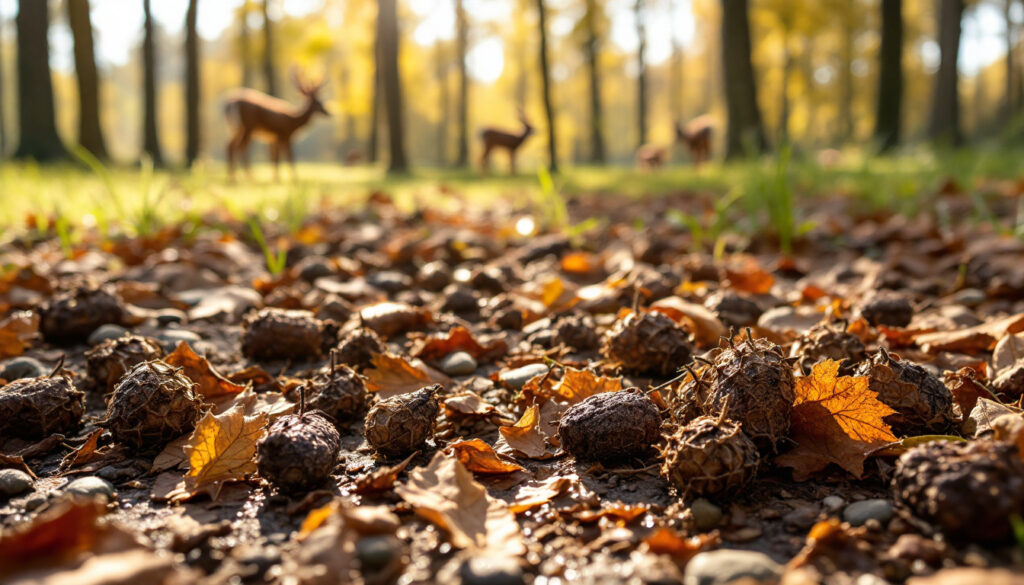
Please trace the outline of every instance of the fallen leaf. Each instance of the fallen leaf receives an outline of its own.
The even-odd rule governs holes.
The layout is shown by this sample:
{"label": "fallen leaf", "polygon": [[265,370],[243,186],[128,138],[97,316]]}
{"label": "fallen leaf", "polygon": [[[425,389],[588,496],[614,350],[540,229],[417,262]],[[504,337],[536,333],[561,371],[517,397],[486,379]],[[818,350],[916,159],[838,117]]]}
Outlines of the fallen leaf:
{"label": "fallen leaf", "polygon": [[570,274],[581,275],[587,275],[595,271],[595,262],[593,254],[578,251],[566,254],[562,258],[560,264],[563,271]]}
{"label": "fallen leaf", "polygon": [[450,384],[451,380],[439,372],[428,367],[418,360],[408,360],[389,352],[375,354],[371,360],[374,367],[365,371],[366,385],[368,391],[377,393],[381,399],[385,399],[415,391],[438,382],[446,386]]}
{"label": "fallen leaf", "polygon": [[596,510],[581,510],[572,516],[577,520],[584,523],[593,522],[605,518],[612,518],[623,521],[628,523],[649,512],[647,506],[643,504],[627,504],[620,502],[616,502],[610,505],[604,506]]}
{"label": "fallen leaf", "polygon": [[1024,358],[1024,334],[1011,334],[1003,337],[998,341],[993,351],[992,361],[993,371],[992,379],[999,375],[1002,371],[1012,367]]}
{"label": "fallen leaf", "polygon": [[460,441],[448,445],[446,452],[452,453],[470,472],[484,474],[505,474],[525,470],[520,465],[502,460],[490,445],[478,438]]}
{"label": "fallen leaf", "polygon": [[456,326],[447,332],[432,335],[418,340],[409,354],[415,357],[431,362],[441,359],[448,355],[457,351],[463,351],[469,353],[479,362],[487,362],[507,353],[507,345],[504,340],[497,338],[484,345],[477,341],[469,330],[462,326]]}
{"label": "fallen leaf", "polygon": [[184,369],[184,374],[196,384],[196,391],[208,400],[227,395],[233,395],[242,392],[246,387],[234,383],[225,378],[212,367],[207,359],[195,353],[185,341],[181,341],[173,352],[163,359],[167,364]]}
{"label": "fallen leaf", "polygon": [[0,452],[0,469],[4,469],[11,468],[20,470],[25,472],[35,479],[37,477],[29,466],[25,462],[23,457],[16,455],[7,454]]}
{"label": "fallen leaf", "polygon": [[700,534],[687,538],[672,528],[666,527],[660,527],[652,531],[643,541],[651,552],[658,554],[664,554],[672,556],[678,562],[685,563],[698,553],[703,551],[715,548],[721,543],[718,533]]}
{"label": "fallen leaf", "polygon": [[61,501],[32,520],[0,534],[0,575],[42,559],[57,562],[95,549],[104,532],[98,522],[106,513],[106,507],[101,498],[89,499],[75,499]]}
{"label": "fallen leaf", "polygon": [[184,448],[191,438],[191,432],[180,436],[169,442],[159,454],[155,457],[150,469],[150,473],[158,473],[181,466],[185,467],[186,459]]}
{"label": "fallen leaf", "polygon": [[490,497],[485,487],[474,479],[462,463],[439,452],[426,467],[421,467],[410,472],[410,479],[404,484],[396,485],[395,492],[414,508],[417,514],[446,531],[453,546],[511,556],[523,554],[525,549],[519,527],[514,515],[503,501]]}
{"label": "fallen leaf", "polygon": [[286,391],[278,379],[267,372],[261,366],[250,366],[242,370],[231,374],[227,378],[230,382],[243,385],[250,384],[257,392],[275,392],[282,393]]}
{"label": "fallen leaf", "polygon": [[98,441],[105,429],[97,429],[91,433],[81,447],[67,454],[62,460],[59,469],[64,470],[96,460],[103,456],[97,453]]}
{"label": "fallen leaf", "polygon": [[663,313],[683,325],[685,329],[693,333],[696,344],[701,347],[717,346],[720,338],[728,334],[728,330],[718,317],[708,309],[702,305],[686,301],[676,295],[658,300],[651,304],[650,311]]}
{"label": "fallen leaf", "polygon": [[566,476],[554,476],[539,482],[532,482],[519,488],[510,509],[517,514],[548,503],[555,498],[565,493],[580,479],[574,474]]}
{"label": "fallen leaf", "polygon": [[512,426],[500,426],[499,433],[511,448],[529,458],[545,458],[549,456],[546,445],[545,436],[540,430],[540,407],[535,404],[526,409],[521,418]]}
{"label": "fallen leaf", "polygon": [[192,492],[207,491],[214,500],[225,482],[242,480],[248,474],[256,471],[255,457],[257,441],[265,436],[268,419],[264,413],[247,418],[241,408],[236,407],[220,415],[207,412],[197,424],[183,450],[189,462],[189,470],[185,476],[187,487]]}
{"label": "fallen leaf", "polygon": [[0,359],[5,359],[22,355],[24,351],[32,346],[33,340],[38,336],[39,322],[38,313],[26,311],[18,311],[0,322]]}
{"label": "fallen leaf", "polygon": [[595,394],[618,391],[622,390],[622,383],[621,378],[614,378],[597,375],[587,370],[581,370],[573,368],[566,368],[563,378],[552,389],[553,394],[572,404],[577,403]]}
{"label": "fallen leaf", "polygon": [[358,313],[360,319],[363,325],[373,330],[385,338],[404,332],[421,329],[433,322],[430,312],[422,308],[413,306],[406,303],[390,302],[381,302],[361,308]]}
{"label": "fallen leaf", "polygon": [[872,456],[886,456],[897,457],[915,447],[932,442],[938,441],[955,442],[966,442],[964,438],[953,435],[920,435],[912,437],[906,437],[896,442],[886,445],[871,452]]}
{"label": "fallen leaf", "polygon": [[722,270],[729,286],[737,290],[753,294],[769,294],[774,283],[774,277],[763,269],[756,259],[750,255],[734,255],[722,266]]}
{"label": "fallen leaf", "polygon": [[388,491],[392,489],[400,473],[405,470],[414,458],[420,454],[420,451],[416,451],[404,460],[396,465],[384,467],[373,471],[356,478],[354,492],[360,494],[368,494]]}
{"label": "fallen leaf", "polygon": [[473,392],[467,391],[444,398],[444,408],[448,417],[457,416],[486,416],[496,412],[496,408],[491,404],[485,401],[477,394]]}
{"label": "fallen leaf", "polygon": [[975,407],[965,419],[961,429],[966,436],[972,436],[976,437],[991,430],[993,422],[1002,415],[1020,413],[1020,410],[1003,404],[999,402],[982,397],[978,399]]}
{"label": "fallen leaf", "polygon": [[964,419],[968,417],[975,406],[979,398],[986,398],[990,400],[996,400],[995,396],[983,384],[977,372],[971,368],[964,367],[954,372],[946,372],[944,376],[945,384],[952,394],[955,402],[959,407]]}
{"label": "fallen leaf", "polygon": [[332,516],[337,512],[340,504],[338,500],[332,500],[325,505],[310,511],[303,521],[296,537],[297,540],[302,540],[315,530],[321,526]]}
{"label": "fallen leaf", "polygon": [[926,352],[932,354],[943,352],[977,353],[992,350],[1000,338],[1006,335],[1024,331],[1024,312],[1018,314],[985,323],[972,327],[950,332],[939,332],[922,335],[916,338],[916,342]]}
{"label": "fallen leaf", "polygon": [[868,377],[838,376],[839,362],[830,359],[814,365],[811,376],[800,378],[795,387],[796,398],[792,418],[790,437],[798,446],[776,459],[779,464],[793,468],[795,480],[802,481],[833,462],[858,478],[862,477],[864,460],[873,449],[897,440],[883,418],[896,412],[878,400],[877,394],[870,391]]}

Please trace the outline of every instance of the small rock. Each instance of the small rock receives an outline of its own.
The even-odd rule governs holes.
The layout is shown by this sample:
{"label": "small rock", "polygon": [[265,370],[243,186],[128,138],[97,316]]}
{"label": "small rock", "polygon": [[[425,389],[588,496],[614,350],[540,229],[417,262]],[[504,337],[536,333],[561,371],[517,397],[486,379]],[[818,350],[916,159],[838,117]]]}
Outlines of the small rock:
{"label": "small rock", "polygon": [[832,495],[826,497],[821,501],[826,511],[834,513],[840,510],[846,503],[844,499],[838,496]]}
{"label": "small rock", "polygon": [[359,539],[356,543],[356,554],[360,562],[360,566],[363,572],[373,572],[383,569],[396,560],[401,554],[401,542],[392,536],[370,536]]}
{"label": "small rock", "polygon": [[86,476],[73,481],[64,487],[64,492],[73,495],[91,497],[99,495],[103,495],[109,500],[113,497],[115,490],[113,485],[109,482],[98,477],[92,476]]}
{"label": "small rock", "polygon": [[524,579],[522,568],[516,559],[507,557],[475,556],[465,561],[462,565],[459,572],[462,585],[523,585]]}
{"label": "small rock", "polygon": [[723,517],[723,510],[705,498],[698,498],[691,503],[690,510],[694,521],[694,525],[697,530],[703,532],[709,531],[719,525]]}
{"label": "small rock", "polygon": [[87,337],[87,342],[90,346],[94,346],[106,340],[119,338],[128,332],[128,329],[119,325],[109,323],[100,326]]}
{"label": "small rock", "polygon": [[32,477],[22,471],[14,469],[4,469],[0,471],[0,496],[11,497],[19,495],[32,489],[33,483]]}
{"label": "small rock", "polygon": [[953,295],[952,300],[957,303],[970,307],[979,305],[987,300],[987,296],[985,292],[979,289],[973,288],[968,288],[960,291]]}
{"label": "small rock", "polygon": [[9,382],[17,379],[38,377],[47,375],[49,371],[40,361],[34,358],[22,356],[11,359],[5,362],[0,370],[0,377]]}
{"label": "small rock", "polygon": [[700,553],[693,557],[685,568],[684,585],[724,585],[742,580],[746,583],[756,583],[760,585],[773,585],[779,583],[784,568],[765,554],[752,551],[722,549],[714,551]]}
{"label": "small rock", "polygon": [[36,493],[38,494],[33,494],[26,498],[23,504],[25,510],[28,512],[34,511],[44,505],[48,501],[45,495]]}
{"label": "small rock", "polygon": [[806,504],[797,506],[795,509],[785,514],[782,519],[786,528],[793,532],[806,532],[816,521],[818,514],[816,506]]}
{"label": "small rock", "polygon": [[165,351],[173,351],[180,341],[184,341],[190,345],[193,345],[202,339],[199,335],[191,331],[176,329],[166,329],[156,334],[155,337],[161,344]]}
{"label": "small rock", "polygon": [[892,518],[893,514],[893,506],[889,501],[882,499],[873,499],[853,503],[846,507],[843,513],[843,520],[854,526],[860,526],[864,524],[869,520],[874,519],[883,524]]}
{"label": "small rock", "polygon": [[466,352],[458,351],[446,356],[441,363],[441,370],[446,374],[450,376],[462,376],[474,373],[478,365],[473,356]]}
{"label": "small rock", "polygon": [[161,327],[171,324],[179,324],[184,322],[187,316],[184,312],[176,309],[167,308],[155,311],[154,318]]}
{"label": "small rock", "polygon": [[541,364],[531,364],[503,373],[499,376],[499,381],[513,389],[519,390],[531,379],[548,371],[548,366]]}

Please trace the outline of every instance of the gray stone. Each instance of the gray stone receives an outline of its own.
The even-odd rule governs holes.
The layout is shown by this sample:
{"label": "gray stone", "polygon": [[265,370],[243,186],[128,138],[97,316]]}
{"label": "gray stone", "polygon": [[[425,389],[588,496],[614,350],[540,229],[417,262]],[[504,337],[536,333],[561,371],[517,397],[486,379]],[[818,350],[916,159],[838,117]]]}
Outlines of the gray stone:
{"label": "gray stone", "polygon": [[477,368],[477,363],[473,356],[466,352],[459,351],[450,354],[443,359],[441,363],[441,370],[446,374],[450,376],[460,376],[469,375],[475,372]]}
{"label": "gray stone", "polygon": [[690,510],[693,517],[695,527],[698,531],[705,532],[715,528],[721,521],[723,517],[723,510],[705,498],[698,498],[691,503]]}
{"label": "gray stone", "polygon": [[482,556],[472,556],[462,564],[459,573],[462,585],[524,585],[524,576],[522,568],[517,559],[508,557]]}
{"label": "gray stone", "polygon": [[19,495],[32,489],[33,483],[32,477],[22,471],[14,469],[4,469],[0,471],[0,496],[11,497]]}
{"label": "gray stone", "polygon": [[25,510],[29,512],[33,511],[44,505],[48,501],[45,495],[36,493],[27,497],[23,504]]}
{"label": "gray stone", "polygon": [[109,323],[100,326],[89,335],[86,342],[91,346],[97,345],[109,339],[116,339],[128,333],[128,329],[119,325]]}
{"label": "gray stone", "polygon": [[166,326],[170,324],[179,324],[184,322],[187,317],[184,312],[176,309],[168,308],[155,311],[154,318],[160,326]]}
{"label": "gray stone", "polygon": [[504,384],[514,389],[521,389],[527,381],[538,375],[543,374],[548,371],[548,367],[544,364],[530,364],[504,373],[499,376],[499,380]]}
{"label": "gray stone", "polygon": [[970,307],[979,305],[987,300],[987,294],[982,290],[974,288],[967,288],[956,293],[952,298],[953,301]]}
{"label": "gray stone", "polygon": [[826,511],[830,513],[834,513],[840,510],[846,503],[842,497],[831,495],[823,498],[822,503]]}
{"label": "gray stone", "polygon": [[113,497],[115,490],[114,486],[109,482],[96,476],[87,476],[75,480],[68,484],[64,489],[64,493],[80,496],[91,497],[100,495],[105,496],[108,501]]}
{"label": "gray stone", "polygon": [[402,542],[392,536],[368,536],[359,539],[356,543],[356,554],[360,562],[360,566],[364,572],[371,572],[383,569],[400,557],[402,552]]}
{"label": "gray stone", "polygon": [[195,343],[201,341],[202,338],[197,334],[191,331],[176,329],[165,329],[156,334],[155,338],[160,342],[165,351],[173,351],[180,341],[184,341],[194,348]]}
{"label": "gray stone", "polygon": [[22,356],[5,361],[0,372],[0,377],[9,382],[17,379],[38,377],[47,375],[50,371],[39,360],[30,357]]}
{"label": "gray stone", "polygon": [[700,553],[693,557],[686,566],[683,585],[724,585],[746,579],[745,583],[756,583],[762,585],[774,585],[778,583],[783,572],[783,566],[777,563],[768,556],[762,553],[751,551],[725,549]]}
{"label": "gray stone", "polygon": [[878,521],[884,523],[891,519],[894,512],[892,504],[888,501],[883,499],[872,499],[853,503],[846,507],[843,513],[843,520],[854,526],[860,526],[873,519]]}

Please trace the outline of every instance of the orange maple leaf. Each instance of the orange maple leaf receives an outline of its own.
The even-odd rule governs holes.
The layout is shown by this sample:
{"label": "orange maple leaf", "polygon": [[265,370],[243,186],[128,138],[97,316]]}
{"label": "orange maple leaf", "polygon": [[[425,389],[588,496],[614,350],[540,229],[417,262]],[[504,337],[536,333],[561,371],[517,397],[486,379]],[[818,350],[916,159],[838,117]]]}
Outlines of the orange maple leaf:
{"label": "orange maple leaf", "polygon": [[522,466],[501,459],[491,446],[479,438],[459,441],[448,446],[446,451],[450,452],[471,472],[481,474],[504,474],[524,470]]}
{"label": "orange maple leaf", "polygon": [[552,392],[572,404],[579,402],[595,394],[618,391],[622,390],[622,379],[595,375],[590,371],[571,368],[566,368],[565,373],[561,381],[553,387]]}
{"label": "orange maple leaf", "polygon": [[814,366],[811,376],[800,378],[795,389],[796,399],[792,417],[791,437],[797,445],[793,450],[777,458],[777,463],[794,469],[794,478],[801,481],[833,462],[859,479],[863,473],[863,465],[868,453],[874,449],[897,440],[883,418],[896,412],[878,400],[876,393],[869,390],[869,379],[865,377],[838,376],[839,361],[827,360]]}
{"label": "orange maple leaf", "polygon": [[418,360],[408,360],[402,357],[389,353],[378,353],[371,358],[374,368],[364,371],[367,390],[378,393],[380,399],[385,399],[417,390],[423,387],[438,383],[447,384],[452,381],[439,372],[431,369]]}
{"label": "orange maple leaf", "polygon": [[164,358],[165,362],[173,366],[184,368],[184,374],[196,384],[196,391],[207,399],[238,394],[245,390],[245,386],[237,384],[227,379],[214,369],[207,359],[195,353],[186,341],[181,341],[173,352]]}
{"label": "orange maple leaf", "polygon": [[470,353],[477,361],[486,361],[504,354],[507,350],[507,344],[499,338],[482,345],[469,330],[462,326],[457,326],[445,333],[432,335],[419,341],[416,346],[410,353],[414,356],[427,361],[438,360],[456,351],[464,351]]}

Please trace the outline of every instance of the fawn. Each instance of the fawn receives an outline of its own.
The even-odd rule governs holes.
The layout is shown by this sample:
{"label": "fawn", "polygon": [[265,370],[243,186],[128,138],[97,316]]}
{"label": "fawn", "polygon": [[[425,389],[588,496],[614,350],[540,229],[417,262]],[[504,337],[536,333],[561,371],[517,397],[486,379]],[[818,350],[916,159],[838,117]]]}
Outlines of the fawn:
{"label": "fawn", "polygon": [[696,167],[710,159],[711,149],[711,143],[715,126],[714,121],[709,115],[701,115],[691,120],[684,125],[677,121],[675,125],[677,142],[686,144],[690,152],[691,158]]}
{"label": "fawn", "polygon": [[309,123],[314,114],[329,115],[319,98],[318,93],[325,83],[312,84],[303,82],[298,73],[293,70],[293,80],[302,95],[306,97],[306,104],[299,109],[284,101],[252,89],[240,89],[233,92],[225,102],[225,113],[229,122],[234,128],[232,137],[227,146],[227,160],[230,180],[234,180],[234,164],[236,155],[240,155],[247,173],[249,169],[248,147],[253,138],[269,143],[275,182],[279,179],[279,161],[282,151],[291,166],[293,179],[296,175],[291,141],[295,132]]}
{"label": "fawn", "polygon": [[653,144],[644,144],[639,147],[635,155],[637,166],[643,170],[652,170],[660,168],[664,165],[667,155],[667,148]]}
{"label": "fawn", "polygon": [[522,110],[518,112],[519,119],[522,124],[522,130],[518,133],[508,131],[490,127],[483,129],[480,133],[484,148],[480,161],[480,165],[485,172],[489,169],[490,155],[494,149],[504,149],[508,151],[510,164],[510,174],[516,174],[516,152],[527,138],[534,133],[534,128],[529,122]]}

